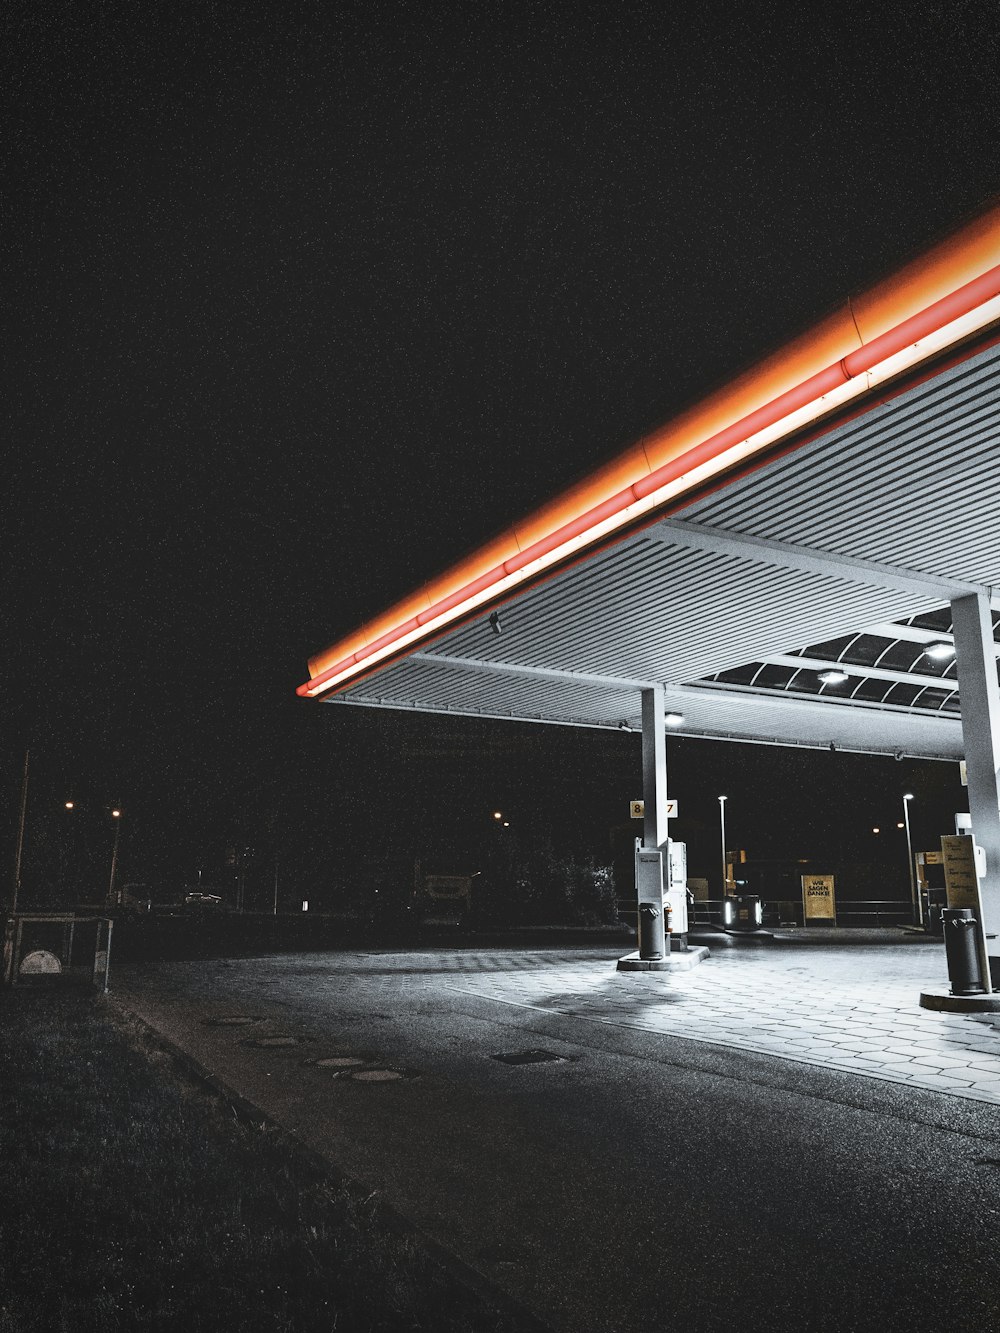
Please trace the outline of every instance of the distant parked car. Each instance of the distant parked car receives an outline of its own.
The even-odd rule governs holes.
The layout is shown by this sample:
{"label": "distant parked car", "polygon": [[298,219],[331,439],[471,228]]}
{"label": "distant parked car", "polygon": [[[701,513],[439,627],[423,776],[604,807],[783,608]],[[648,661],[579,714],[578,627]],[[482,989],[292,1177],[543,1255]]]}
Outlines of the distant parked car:
{"label": "distant parked car", "polygon": [[222,898],[218,895],[196,891],[190,891],[185,893],[183,900],[183,906],[204,907],[218,907],[222,905]]}

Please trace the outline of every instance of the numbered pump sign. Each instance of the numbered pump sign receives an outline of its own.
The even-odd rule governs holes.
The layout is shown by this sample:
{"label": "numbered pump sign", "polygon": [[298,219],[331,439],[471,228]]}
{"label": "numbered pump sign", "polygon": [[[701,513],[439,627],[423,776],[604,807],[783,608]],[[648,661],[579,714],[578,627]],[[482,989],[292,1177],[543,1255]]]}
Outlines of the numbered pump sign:
{"label": "numbered pump sign", "polygon": [[833,875],[803,875],[801,879],[802,889],[804,925],[814,922],[836,924],[835,884]]}

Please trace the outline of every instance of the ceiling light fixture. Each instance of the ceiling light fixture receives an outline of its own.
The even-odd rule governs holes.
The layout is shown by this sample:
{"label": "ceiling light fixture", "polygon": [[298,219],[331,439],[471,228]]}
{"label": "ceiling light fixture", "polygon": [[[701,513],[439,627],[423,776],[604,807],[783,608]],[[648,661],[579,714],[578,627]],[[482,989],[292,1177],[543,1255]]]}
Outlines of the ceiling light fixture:
{"label": "ceiling light fixture", "polygon": [[819,674],[819,680],[825,685],[830,685],[841,684],[848,680],[848,674],[838,669],[830,669]]}
{"label": "ceiling light fixture", "polygon": [[927,645],[924,651],[924,655],[935,661],[943,661],[947,660],[955,655],[955,646],[953,642],[943,641],[936,641]]}
{"label": "ceiling light fixture", "polygon": [[499,612],[494,610],[489,617],[489,624],[494,634],[498,636],[502,633],[502,624]]}
{"label": "ceiling light fixture", "polygon": [[664,721],[667,726],[674,727],[680,726],[684,720],[684,715],[676,712],[670,712],[665,714]]}

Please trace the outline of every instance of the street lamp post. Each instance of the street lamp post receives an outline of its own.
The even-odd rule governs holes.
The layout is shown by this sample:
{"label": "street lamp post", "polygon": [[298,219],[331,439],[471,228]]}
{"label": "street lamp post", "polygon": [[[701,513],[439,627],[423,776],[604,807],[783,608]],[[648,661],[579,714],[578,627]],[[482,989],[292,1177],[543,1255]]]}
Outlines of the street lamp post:
{"label": "street lamp post", "polygon": [[28,784],[29,762],[29,750],[25,749],[21,795],[20,810],[16,848],[13,893],[11,912],[16,915],[21,884],[21,867],[25,825]]}
{"label": "street lamp post", "polygon": [[726,848],[725,815],[725,804],[727,800],[727,795],[719,795],[721,850],[722,877],[723,889],[723,898],[725,898],[728,884]]}
{"label": "street lamp post", "polygon": [[111,811],[111,815],[115,822],[115,833],[113,842],[108,895],[108,905],[113,908],[116,904],[115,897],[115,882],[117,867],[119,840],[121,827],[121,810],[114,807]]}
{"label": "street lamp post", "polygon": [[923,915],[922,904],[917,891],[909,815],[909,804],[914,798],[912,793],[905,793],[902,798],[908,863],[908,871],[910,884],[911,896],[915,924],[923,926]]}

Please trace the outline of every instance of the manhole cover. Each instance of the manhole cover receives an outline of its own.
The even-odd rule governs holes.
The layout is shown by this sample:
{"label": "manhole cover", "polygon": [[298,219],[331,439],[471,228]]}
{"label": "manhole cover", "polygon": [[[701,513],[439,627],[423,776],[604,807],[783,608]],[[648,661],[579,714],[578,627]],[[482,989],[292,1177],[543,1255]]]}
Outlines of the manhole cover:
{"label": "manhole cover", "polygon": [[346,1055],[324,1057],[308,1062],[319,1067],[330,1068],[340,1068],[358,1066],[367,1063],[366,1059],[358,1056]]}
{"label": "manhole cover", "polygon": [[393,1069],[376,1069],[362,1069],[351,1073],[350,1077],[356,1081],[375,1082],[390,1081],[402,1079],[405,1075]]}
{"label": "manhole cover", "polygon": [[527,1049],[529,1050],[493,1054],[493,1058],[504,1063],[512,1065],[530,1064],[552,1062],[565,1062],[568,1058],[552,1052],[540,1049]]}
{"label": "manhole cover", "polygon": [[261,1020],[254,1016],[234,1015],[224,1017],[204,1019],[203,1023],[208,1026],[229,1027],[241,1027],[251,1025]]}

